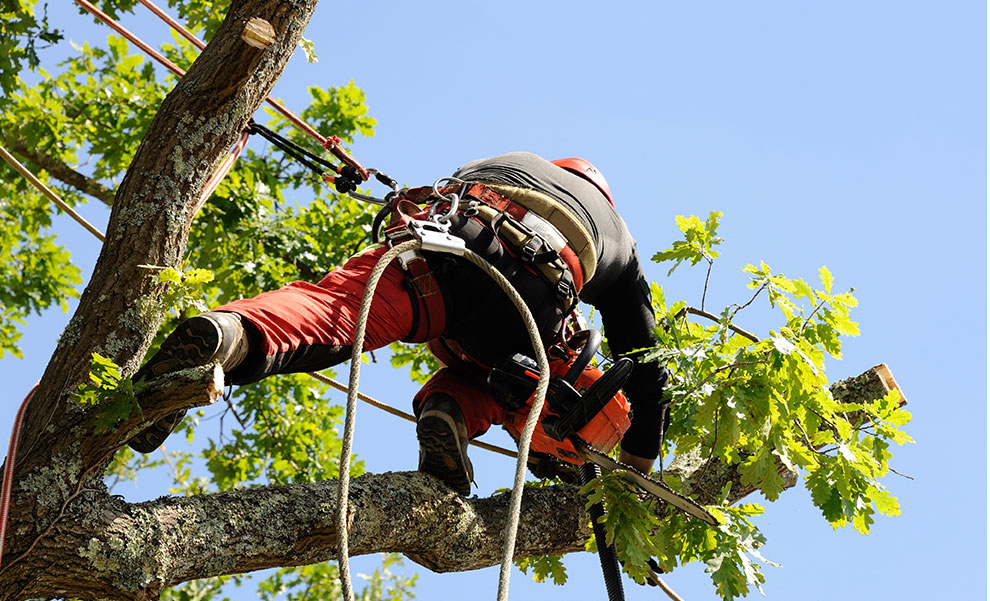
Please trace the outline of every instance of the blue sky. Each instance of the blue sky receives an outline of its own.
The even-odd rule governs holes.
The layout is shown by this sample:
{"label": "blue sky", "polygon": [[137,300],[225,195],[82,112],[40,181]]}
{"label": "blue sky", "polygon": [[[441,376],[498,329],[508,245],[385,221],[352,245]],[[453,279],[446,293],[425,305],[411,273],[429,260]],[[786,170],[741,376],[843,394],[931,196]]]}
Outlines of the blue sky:
{"label": "blue sky", "polygon": [[[800,486],[785,493],[756,521],[769,540],[763,554],[783,567],[765,569],[767,599],[841,599],[982,598],[986,593],[986,4],[977,2],[681,3],[502,2],[498,3],[378,2],[345,5],[323,1],[306,34],[316,42],[320,62],[308,65],[298,53],[275,91],[289,106],[302,109],[307,85],[334,86],[352,80],[364,90],[378,133],[353,147],[358,158],[411,186],[428,183],[472,159],[514,150],[588,158],[604,173],[645,260],[677,238],[674,216],[723,211],[722,254],[713,271],[707,306],[723,306],[748,299],[740,267],[761,260],[789,276],[816,280],[819,266],[828,265],[839,287],[855,287],[861,336],[845,341],[843,360],[829,365],[832,380],[855,375],[880,362],[888,363],[909,401],[914,420],[907,429],[917,443],[898,449],[891,465],[914,480],[891,476],[886,483],[902,503],[903,516],[879,519],[867,538],[850,529],[832,531]],[[26,358],[0,361],[10,397],[0,410],[0,437],[6,440],[17,404],[40,375],[68,316],[57,312],[32,319],[23,346]],[[361,405],[355,447],[371,471],[415,469],[416,444],[412,426]],[[568,586],[538,585],[516,571],[512,577],[512,598],[573,599],[605,596],[596,558],[584,554],[567,557]],[[497,569],[463,574],[433,574],[406,562],[405,573],[420,572],[419,599],[496,596]],[[401,374],[373,364],[361,379],[364,392],[405,408],[416,388]],[[668,298],[699,302],[705,273],[682,268],[670,279],[666,267],[647,262],[647,276],[663,285]],[[480,494],[511,485],[513,462],[473,451]],[[683,597],[694,601],[716,598],[700,566],[688,566],[665,578]],[[99,248],[76,225],[60,221],[65,240],[88,274]],[[74,41],[107,34],[73,12],[57,17]],[[780,324],[764,306],[740,313],[742,327],[763,332]],[[168,40],[164,27],[144,16],[124,19],[152,43]],[[131,498],[152,498],[166,491],[147,484],[119,491]],[[657,599],[661,593],[626,582],[627,599]],[[95,205],[84,213],[103,228],[108,214]],[[508,445],[505,434],[492,431],[485,440]],[[355,571],[371,569],[373,562],[356,561]]]}

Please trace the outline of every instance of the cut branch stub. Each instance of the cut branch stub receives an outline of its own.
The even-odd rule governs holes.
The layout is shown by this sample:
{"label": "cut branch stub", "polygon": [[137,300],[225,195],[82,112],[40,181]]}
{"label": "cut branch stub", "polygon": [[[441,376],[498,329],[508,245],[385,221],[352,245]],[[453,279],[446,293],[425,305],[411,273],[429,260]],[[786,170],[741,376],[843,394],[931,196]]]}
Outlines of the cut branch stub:
{"label": "cut branch stub", "polygon": [[254,17],[247,22],[240,37],[249,45],[255,48],[265,49],[275,42],[275,31],[270,23],[260,18]]}

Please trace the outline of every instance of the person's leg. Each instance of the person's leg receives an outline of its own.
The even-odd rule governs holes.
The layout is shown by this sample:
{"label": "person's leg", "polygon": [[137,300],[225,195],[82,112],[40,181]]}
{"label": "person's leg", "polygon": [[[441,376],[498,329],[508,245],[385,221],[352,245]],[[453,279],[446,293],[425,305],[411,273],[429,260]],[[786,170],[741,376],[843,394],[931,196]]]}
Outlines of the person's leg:
{"label": "person's leg", "polygon": [[[184,322],[168,337],[159,350],[135,375],[134,381],[220,360],[228,383],[241,385],[257,381],[269,375],[320,370],[349,359],[361,302],[371,271],[386,248],[379,247],[354,257],[316,284],[296,282],[254,298],[235,301]],[[408,336],[415,325],[416,310],[403,283],[404,273],[394,261],[385,271],[377,287],[367,325],[364,350],[373,350]],[[183,411],[162,419],[137,435],[128,444],[137,451],[147,453],[161,445],[184,415]]]}
{"label": "person's leg", "polygon": [[[240,385],[257,381],[269,375],[321,370],[349,359],[361,303],[371,271],[386,249],[382,246],[352,257],[346,264],[330,273],[317,284],[295,282],[278,290],[264,293],[254,298],[235,301],[215,310],[237,313],[259,331],[258,348],[236,369],[229,373],[231,383]],[[417,310],[404,283],[405,273],[394,261],[385,271],[377,286],[368,319],[364,344],[364,351],[375,350],[408,336],[414,327]]]}
{"label": "person's leg", "polygon": [[505,411],[492,398],[486,382],[486,374],[483,370],[463,364],[455,367],[447,367],[437,372],[417,394],[414,399],[414,408],[417,418],[417,435],[420,444],[419,471],[436,476],[461,495],[468,496],[473,478],[473,468],[467,453],[468,439],[481,435],[493,424],[500,424]]}

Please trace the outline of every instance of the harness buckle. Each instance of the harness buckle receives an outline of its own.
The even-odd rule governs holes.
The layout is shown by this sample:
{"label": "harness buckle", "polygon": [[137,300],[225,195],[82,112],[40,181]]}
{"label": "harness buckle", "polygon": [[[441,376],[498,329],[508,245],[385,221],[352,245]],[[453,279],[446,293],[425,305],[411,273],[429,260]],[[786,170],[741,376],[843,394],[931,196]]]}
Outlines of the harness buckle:
{"label": "harness buckle", "polygon": [[539,250],[543,247],[542,239],[537,236],[535,236],[530,239],[528,243],[519,249],[520,257],[524,262],[533,263],[535,260]]}
{"label": "harness buckle", "polygon": [[422,251],[435,251],[449,253],[461,256],[465,253],[466,247],[464,240],[450,234],[448,224],[430,220],[413,220],[408,224],[408,228],[414,237],[422,243]]}

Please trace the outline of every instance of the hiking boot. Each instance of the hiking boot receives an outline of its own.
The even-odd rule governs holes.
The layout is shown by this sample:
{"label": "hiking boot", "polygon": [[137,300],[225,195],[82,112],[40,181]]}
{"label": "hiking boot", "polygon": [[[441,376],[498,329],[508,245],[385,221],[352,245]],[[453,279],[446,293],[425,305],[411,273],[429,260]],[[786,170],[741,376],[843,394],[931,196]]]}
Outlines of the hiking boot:
{"label": "hiking boot", "polygon": [[[220,359],[222,368],[226,372],[237,366],[246,356],[249,348],[247,335],[238,315],[224,312],[208,312],[185,321],[167,337],[156,354],[138,370],[133,379],[134,383],[146,378],[155,378],[167,373],[204,365]],[[187,411],[183,409],[162,418],[138,434],[127,443],[134,450],[143,453],[150,453],[159,447],[182,420]]]}
{"label": "hiking boot", "polygon": [[417,422],[417,436],[420,447],[418,470],[437,477],[459,494],[466,497],[470,494],[471,483],[473,479],[473,467],[467,455],[467,448],[469,440],[464,419],[460,410],[455,401],[447,395],[438,394],[428,398],[422,405]]}

